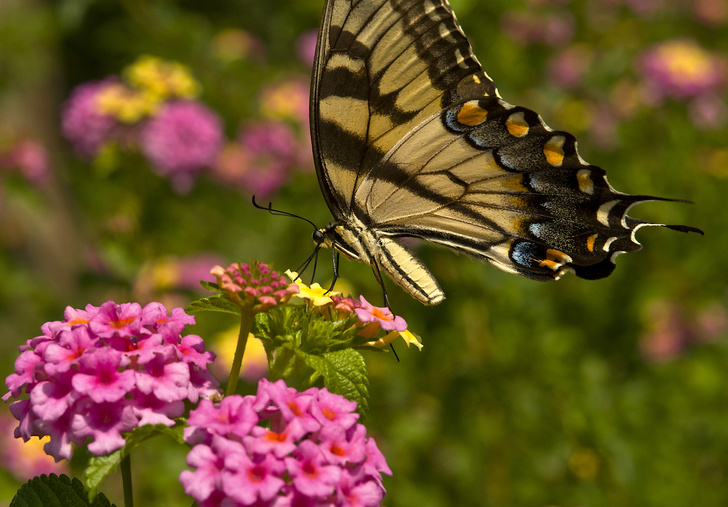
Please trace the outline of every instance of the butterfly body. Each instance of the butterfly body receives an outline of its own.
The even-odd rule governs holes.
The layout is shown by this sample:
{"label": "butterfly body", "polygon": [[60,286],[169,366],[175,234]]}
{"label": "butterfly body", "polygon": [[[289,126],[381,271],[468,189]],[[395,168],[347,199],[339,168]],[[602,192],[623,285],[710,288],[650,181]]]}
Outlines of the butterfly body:
{"label": "butterfly body", "polygon": [[[501,269],[537,280],[555,280],[568,271],[587,279],[603,278],[612,272],[616,255],[641,248],[634,235],[640,227],[654,224],[633,219],[626,212],[636,203],[660,198],[624,194],[613,189],[607,181],[605,171],[582,160],[573,135],[552,129],[534,111],[505,102],[476,58],[447,0],[327,0],[318,39],[311,94],[311,129],[315,163],[322,192],[335,220],[318,233],[321,245],[337,249],[349,257],[371,265],[380,284],[383,271],[411,295],[425,304],[438,304],[445,296],[426,266],[393,238],[405,236],[418,237],[486,261]],[[695,229],[669,225],[682,231]]]}

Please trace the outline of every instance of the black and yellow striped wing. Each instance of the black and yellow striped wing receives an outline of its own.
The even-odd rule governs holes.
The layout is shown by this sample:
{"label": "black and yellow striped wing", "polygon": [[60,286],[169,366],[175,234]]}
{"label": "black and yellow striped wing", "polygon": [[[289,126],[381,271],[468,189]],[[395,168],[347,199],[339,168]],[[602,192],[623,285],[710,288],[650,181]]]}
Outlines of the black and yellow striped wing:
{"label": "black and yellow striped wing", "polygon": [[[549,128],[536,112],[504,102],[476,58],[447,0],[327,0],[319,35],[311,94],[311,126],[315,160],[320,187],[336,221],[318,232],[324,244],[371,265],[379,281],[382,270],[424,304],[437,304],[445,295],[421,262],[391,238],[401,236],[417,236],[485,260],[504,270],[539,280],[553,280],[570,271],[584,278],[601,278],[612,273],[615,255],[641,248],[634,235],[639,227],[651,224],[626,216],[628,209],[638,202],[660,199],[619,193],[608,184],[603,170],[584,161],[578,153],[573,135]],[[694,228],[669,226],[683,231]]]}

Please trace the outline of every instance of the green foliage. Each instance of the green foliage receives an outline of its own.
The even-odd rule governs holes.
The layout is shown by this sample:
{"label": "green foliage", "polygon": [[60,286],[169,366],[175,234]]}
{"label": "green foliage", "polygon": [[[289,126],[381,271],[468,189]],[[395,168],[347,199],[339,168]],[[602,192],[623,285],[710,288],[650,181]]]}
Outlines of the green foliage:
{"label": "green foliage", "polygon": [[112,505],[104,495],[99,493],[92,501],[85,491],[82,483],[77,478],[71,479],[65,475],[50,474],[33,478],[22,486],[10,504],[11,507],[108,507]]}
{"label": "green foliage", "polygon": [[[320,313],[308,310],[302,305],[285,305],[257,315],[253,331],[254,335],[262,340],[268,354],[269,360],[270,380],[284,378],[290,386],[298,378],[302,389],[316,385],[321,381],[328,390],[358,403],[358,413],[365,414],[368,408],[368,384],[366,366],[361,353],[351,347],[362,347],[367,340],[357,334],[362,328],[355,328],[356,316],[340,320],[325,320]],[[372,347],[365,347],[371,350],[379,350]]]}

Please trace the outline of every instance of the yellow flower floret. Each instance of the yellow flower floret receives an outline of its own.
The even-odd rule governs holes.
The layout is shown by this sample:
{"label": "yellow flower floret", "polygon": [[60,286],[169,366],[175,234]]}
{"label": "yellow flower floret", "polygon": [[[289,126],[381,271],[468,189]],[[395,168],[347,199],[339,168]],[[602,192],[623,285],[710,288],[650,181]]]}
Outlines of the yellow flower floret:
{"label": "yellow flower floret", "polygon": [[284,273],[299,287],[299,293],[293,295],[297,297],[310,301],[313,306],[323,306],[334,302],[333,301],[330,296],[337,296],[341,293],[329,291],[321,287],[319,283],[314,283],[310,286],[303,283],[298,275],[298,273],[288,270]]}
{"label": "yellow flower floret", "polygon": [[95,104],[99,113],[113,117],[122,123],[131,124],[138,122],[145,117],[154,113],[160,107],[160,101],[154,100],[147,96],[120,83],[115,84],[111,84],[99,92],[95,99]]}
{"label": "yellow flower floret", "polygon": [[190,99],[195,97],[199,94],[200,88],[199,82],[195,81],[187,67],[177,62],[163,60],[154,56],[144,55],[131,65],[125,69],[124,76],[129,83],[139,89],[152,100],[163,100],[169,98],[181,98]]}
{"label": "yellow flower floret", "polygon": [[409,330],[407,330],[400,332],[394,330],[376,341],[367,342],[367,345],[378,347],[383,347],[388,345],[393,342],[396,338],[401,337],[405,342],[408,348],[412,344],[421,350],[423,346],[417,337]]}

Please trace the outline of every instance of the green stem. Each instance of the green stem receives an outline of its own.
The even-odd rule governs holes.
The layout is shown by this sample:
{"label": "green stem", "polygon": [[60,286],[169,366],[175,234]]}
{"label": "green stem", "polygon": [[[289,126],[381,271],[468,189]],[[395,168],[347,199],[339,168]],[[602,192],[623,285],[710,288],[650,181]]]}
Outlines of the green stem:
{"label": "green stem", "polygon": [[133,507],[133,494],[132,487],[131,464],[130,455],[126,455],[122,460],[120,464],[121,468],[123,487],[124,499],[124,503],[125,507]]}
{"label": "green stem", "polygon": [[254,312],[242,310],[241,317],[238,341],[226,391],[226,396],[235,394],[240,373],[243,358],[248,338],[254,319]]}

